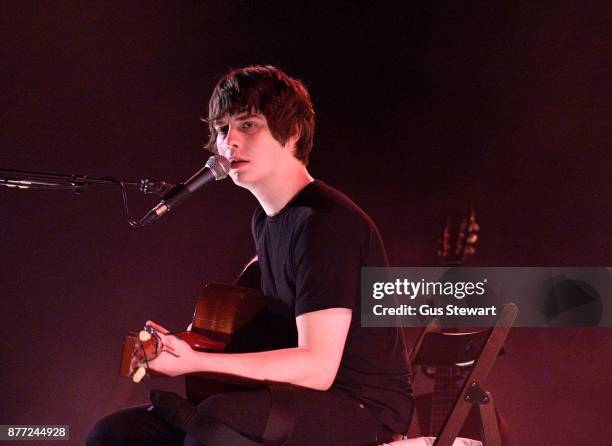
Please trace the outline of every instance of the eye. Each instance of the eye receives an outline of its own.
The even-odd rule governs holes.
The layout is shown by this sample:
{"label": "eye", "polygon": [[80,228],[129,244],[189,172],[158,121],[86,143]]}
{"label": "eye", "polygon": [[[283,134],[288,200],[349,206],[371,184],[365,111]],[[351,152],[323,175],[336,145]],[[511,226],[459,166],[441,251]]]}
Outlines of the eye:
{"label": "eye", "polygon": [[254,127],[255,127],[255,123],[251,121],[245,121],[242,125],[243,128],[246,129],[250,129]]}
{"label": "eye", "polygon": [[229,125],[218,125],[220,126],[216,126],[215,129],[216,130],[218,134],[225,135],[227,134],[229,127]]}

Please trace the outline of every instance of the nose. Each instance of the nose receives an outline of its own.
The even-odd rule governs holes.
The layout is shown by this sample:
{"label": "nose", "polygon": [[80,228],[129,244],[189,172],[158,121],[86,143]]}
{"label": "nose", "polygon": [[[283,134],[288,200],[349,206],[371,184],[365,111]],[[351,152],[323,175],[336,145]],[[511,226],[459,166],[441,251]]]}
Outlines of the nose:
{"label": "nose", "polygon": [[228,158],[235,156],[236,150],[239,145],[239,140],[237,136],[237,132],[229,126],[228,127],[225,134],[223,132],[219,132],[217,136],[217,146],[220,154]]}
{"label": "nose", "polygon": [[233,126],[229,126],[227,132],[228,132],[225,138],[225,142],[226,146],[230,149],[239,147],[240,142],[239,137],[239,133]]}

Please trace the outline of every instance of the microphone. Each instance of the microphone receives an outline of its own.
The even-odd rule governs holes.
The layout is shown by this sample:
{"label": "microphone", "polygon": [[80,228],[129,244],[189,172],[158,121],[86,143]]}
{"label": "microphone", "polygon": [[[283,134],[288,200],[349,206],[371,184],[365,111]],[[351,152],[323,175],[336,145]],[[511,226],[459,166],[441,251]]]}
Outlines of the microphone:
{"label": "microphone", "polygon": [[230,163],[225,157],[218,155],[214,155],[207,160],[206,165],[185,182],[177,184],[167,193],[162,198],[161,202],[147,213],[140,221],[138,226],[144,226],[160,218],[194,193],[208,184],[214,181],[226,178],[230,169]]}

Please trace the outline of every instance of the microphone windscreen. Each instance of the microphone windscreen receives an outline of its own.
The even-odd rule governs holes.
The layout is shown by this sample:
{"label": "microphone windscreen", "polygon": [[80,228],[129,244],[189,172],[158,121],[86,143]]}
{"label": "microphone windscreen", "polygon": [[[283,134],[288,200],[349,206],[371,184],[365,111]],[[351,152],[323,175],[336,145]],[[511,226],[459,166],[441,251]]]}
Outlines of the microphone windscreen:
{"label": "microphone windscreen", "polygon": [[225,178],[227,176],[230,169],[230,163],[228,159],[220,155],[213,155],[208,159],[206,163],[206,167],[211,171],[216,180],[220,180]]}

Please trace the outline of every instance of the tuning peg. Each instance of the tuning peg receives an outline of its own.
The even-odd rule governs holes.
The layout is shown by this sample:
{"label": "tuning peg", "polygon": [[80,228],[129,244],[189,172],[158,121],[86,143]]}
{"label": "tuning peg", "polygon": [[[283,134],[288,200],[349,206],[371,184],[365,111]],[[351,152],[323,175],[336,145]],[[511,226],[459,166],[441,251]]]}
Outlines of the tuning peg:
{"label": "tuning peg", "polygon": [[150,340],[152,336],[151,335],[148,331],[144,330],[141,330],[139,333],[138,338],[141,342],[145,342]]}
{"label": "tuning peg", "polygon": [[478,235],[474,233],[472,234],[471,234],[466,238],[466,242],[468,245],[472,245],[476,243],[478,239]]}
{"label": "tuning peg", "polygon": [[465,254],[470,254],[468,255],[475,254],[476,250],[473,245],[468,245],[470,246],[466,246],[465,250]]}
{"label": "tuning peg", "polygon": [[139,367],[134,373],[132,376],[132,381],[135,383],[139,383],[144,377],[146,373],[146,369],[143,367]]}
{"label": "tuning peg", "polygon": [[468,228],[469,231],[472,232],[477,232],[480,230],[480,226],[474,221],[472,222],[471,222]]}

